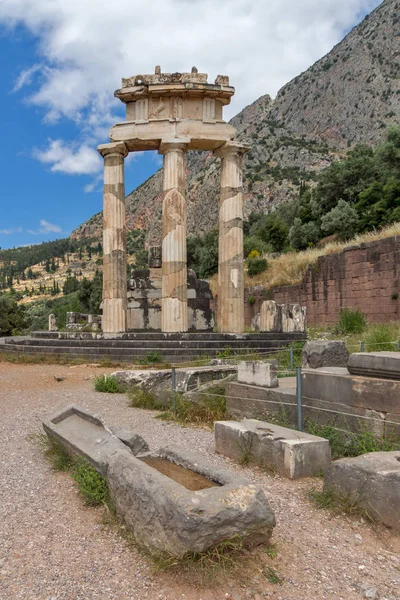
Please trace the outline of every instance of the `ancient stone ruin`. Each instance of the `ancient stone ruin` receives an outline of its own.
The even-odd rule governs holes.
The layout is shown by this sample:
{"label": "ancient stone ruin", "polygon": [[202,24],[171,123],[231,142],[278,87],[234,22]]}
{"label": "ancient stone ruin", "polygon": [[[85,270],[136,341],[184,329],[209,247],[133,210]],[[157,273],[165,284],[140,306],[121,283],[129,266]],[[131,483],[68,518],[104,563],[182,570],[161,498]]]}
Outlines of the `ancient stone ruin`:
{"label": "ancient stone ruin", "polygon": [[239,536],[247,546],[269,542],[275,523],[274,514],[262,490],[249,482],[225,469],[219,468],[178,447],[167,447],[150,454],[145,440],[133,432],[113,430],[107,427],[100,417],[74,405],[69,405],[42,423],[47,435],[59,444],[72,456],[82,456],[100,473],[106,478],[112,500],[118,515],[133,532],[137,541],[151,550],[165,551],[174,556],[181,556],[188,552],[202,552],[225,540]]}
{"label": "ancient stone ruin", "polygon": [[129,152],[156,150],[163,155],[163,211],[161,328],[163,332],[186,332],[189,326],[188,313],[186,236],[185,167],[185,152],[189,150],[213,151],[221,160],[221,179],[219,223],[218,326],[222,333],[242,333],[244,328],[243,223],[242,156],[249,148],[235,140],[235,129],[223,120],[223,106],[228,105],[235,89],[230,86],[228,77],[219,75],[213,84],[207,82],[208,76],[193,67],[191,73],[162,73],[160,67],[156,67],[154,74],[139,75],[122,80],[122,88],[114,93],[126,106],[126,121],[112,126],[110,133],[110,143],[97,147],[104,160],[104,221],[103,244],[104,251],[103,316],[103,332],[108,333],[126,332],[128,326],[127,315],[124,161]]}

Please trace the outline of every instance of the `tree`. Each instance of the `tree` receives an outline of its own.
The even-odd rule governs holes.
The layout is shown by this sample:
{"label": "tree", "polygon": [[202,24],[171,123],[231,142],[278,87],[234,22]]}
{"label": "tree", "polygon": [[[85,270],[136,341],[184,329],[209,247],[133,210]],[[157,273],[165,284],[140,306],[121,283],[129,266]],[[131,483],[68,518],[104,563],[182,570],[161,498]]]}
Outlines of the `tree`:
{"label": "tree", "polygon": [[303,224],[299,217],[296,217],[292,226],[289,231],[289,236],[290,245],[297,250],[304,249],[315,244],[320,237],[320,230],[316,222],[312,221]]}
{"label": "tree", "polygon": [[25,310],[23,306],[18,305],[16,299],[7,294],[5,294],[0,296],[0,336],[16,335],[27,326],[26,319]]}
{"label": "tree", "polygon": [[338,202],[337,206],[321,218],[321,229],[327,234],[337,234],[339,239],[346,240],[354,236],[357,231],[360,221],[356,209],[343,199]]}

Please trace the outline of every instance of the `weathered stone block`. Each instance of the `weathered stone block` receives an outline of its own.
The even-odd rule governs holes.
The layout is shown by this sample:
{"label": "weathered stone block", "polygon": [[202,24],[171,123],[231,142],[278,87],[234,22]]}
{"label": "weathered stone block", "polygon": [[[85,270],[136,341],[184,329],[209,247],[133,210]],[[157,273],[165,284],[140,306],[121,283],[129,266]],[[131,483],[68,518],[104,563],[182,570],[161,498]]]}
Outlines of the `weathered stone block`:
{"label": "weathered stone block", "polygon": [[276,388],[279,384],[277,373],[277,365],[276,361],[243,361],[238,364],[238,382],[253,385],[270,388]]}
{"label": "weathered stone block", "polygon": [[350,355],[347,367],[349,372],[354,375],[359,375],[369,377],[374,377],[386,379],[400,380],[400,352],[393,352],[381,351],[383,352],[365,353],[355,353]]}
{"label": "weathered stone block", "polygon": [[324,491],[331,491],[340,496],[344,497],[367,511],[372,518],[400,532],[400,452],[374,452],[354,458],[346,458],[338,460],[332,463],[325,473],[324,482]]}
{"label": "weathered stone block", "polygon": [[302,359],[302,366],[305,368],[334,367],[346,367],[349,357],[349,353],[343,341],[308,341],[303,348]]}
{"label": "weathered stone block", "polygon": [[140,543],[153,550],[166,551],[175,556],[181,556],[188,552],[201,552],[229,538],[240,535],[249,545],[269,542],[275,522],[275,517],[264,494],[260,489],[226,470],[217,468],[202,461],[197,454],[192,454],[173,447],[161,449],[158,453],[139,460],[127,451],[118,451],[111,457],[107,476],[110,493],[118,514],[126,523]]}
{"label": "weathered stone block", "polygon": [[273,332],[278,332],[282,331],[281,308],[277,303],[271,300],[267,300],[262,303],[260,309],[260,316],[259,327],[260,331]]}
{"label": "weathered stone block", "polygon": [[305,433],[282,427],[263,421],[252,419],[245,419],[241,422],[229,421],[215,423],[215,451],[239,462],[250,462],[270,471],[275,471],[281,475],[292,479],[314,475],[324,469],[330,464],[331,452],[328,440]]}

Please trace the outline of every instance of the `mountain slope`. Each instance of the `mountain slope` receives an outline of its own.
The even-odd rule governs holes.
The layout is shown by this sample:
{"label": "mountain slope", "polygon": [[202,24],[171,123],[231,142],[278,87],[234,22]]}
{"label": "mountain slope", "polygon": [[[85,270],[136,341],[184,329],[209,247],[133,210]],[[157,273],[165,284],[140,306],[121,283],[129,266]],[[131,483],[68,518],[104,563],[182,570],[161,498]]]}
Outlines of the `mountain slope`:
{"label": "mountain slope", "polygon": [[[400,0],[386,0],[349,33],[332,51],[282,88],[274,101],[267,94],[245,108],[230,121],[237,128],[237,139],[252,144],[252,150],[245,156],[244,177],[245,213],[253,211],[269,211],[273,206],[296,198],[301,180],[311,183],[319,172],[356,143],[374,144],[384,137],[388,126],[400,123]],[[190,152],[187,157],[188,172],[187,195],[189,232],[206,231],[218,223],[219,161],[210,153]],[[161,171],[127,196],[127,226],[146,229],[150,243],[159,241],[161,233]],[[72,233],[72,237],[100,235],[102,226],[102,214],[98,213]]]}

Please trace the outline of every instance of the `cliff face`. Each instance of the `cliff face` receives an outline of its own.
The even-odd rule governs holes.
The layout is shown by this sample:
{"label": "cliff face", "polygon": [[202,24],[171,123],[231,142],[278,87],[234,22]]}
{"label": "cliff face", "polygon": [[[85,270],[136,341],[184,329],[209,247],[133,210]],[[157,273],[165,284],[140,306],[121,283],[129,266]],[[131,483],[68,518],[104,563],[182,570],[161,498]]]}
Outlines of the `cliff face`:
{"label": "cliff face", "polygon": [[[233,118],[230,123],[237,129],[238,140],[251,144],[252,150],[245,156],[244,175],[245,213],[253,211],[267,212],[274,206],[297,197],[300,181],[312,182],[319,172],[357,143],[375,144],[384,137],[388,126],[400,123],[400,0],[385,0],[382,4],[349,33],[332,51],[282,88],[274,101],[267,95],[261,97]],[[218,223],[219,160],[210,153],[190,152],[187,157],[187,176],[188,231],[198,233],[207,230]],[[160,171],[127,196],[127,224],[129,228],[145,228],[150,242],[158,242],[161,234],[161,173]],[[74,231],[72,237],[100,235],[102,226],[102,214],[98,213]]]}

